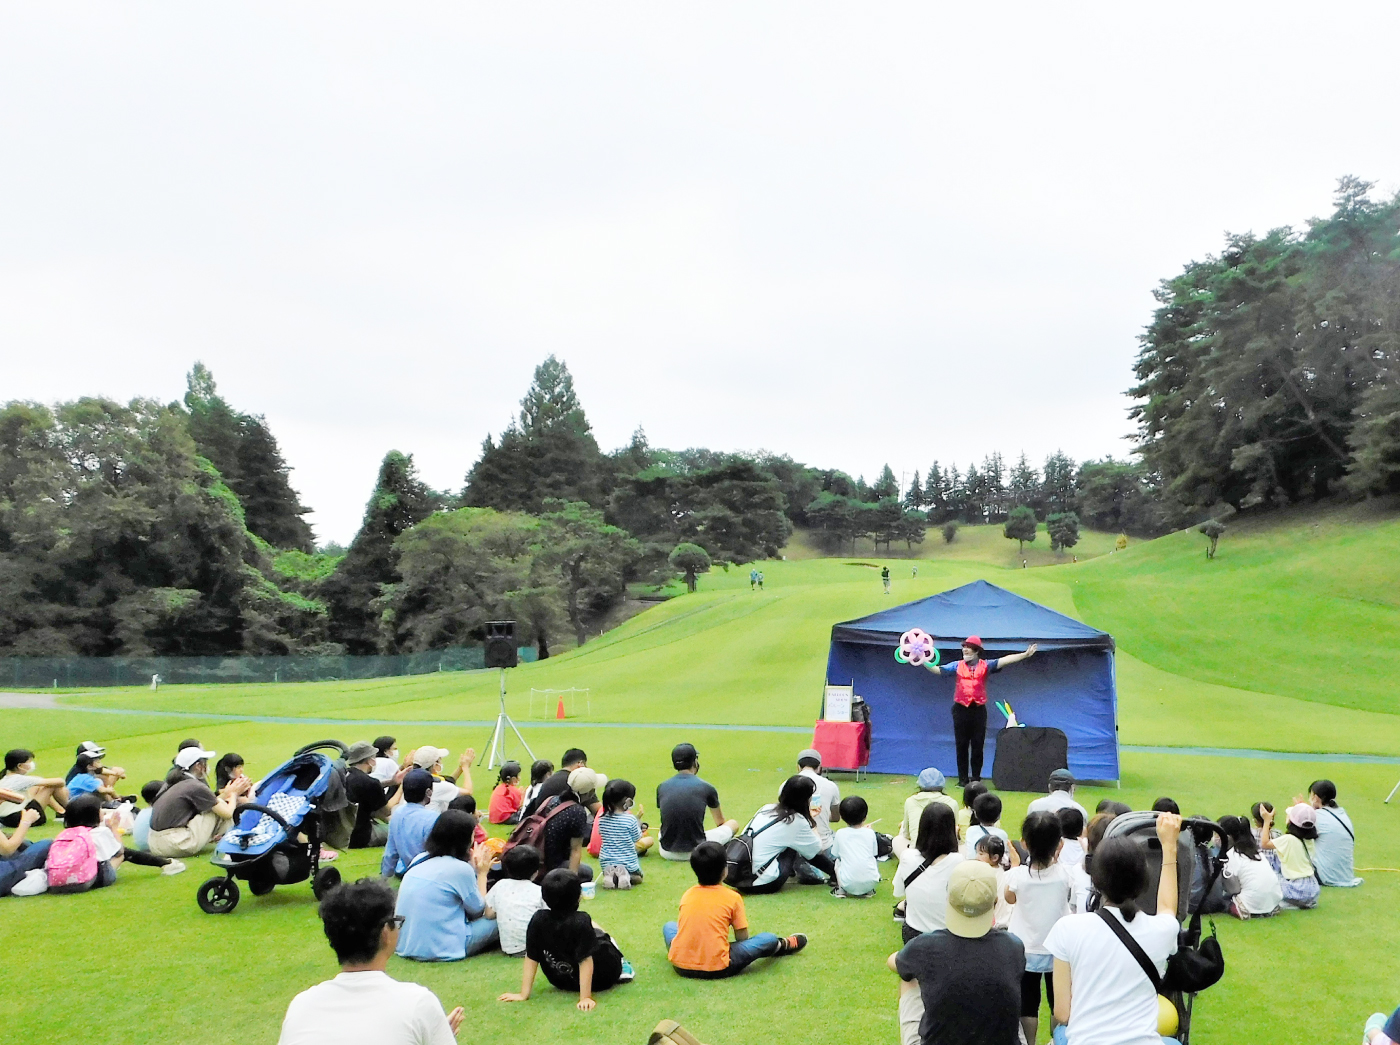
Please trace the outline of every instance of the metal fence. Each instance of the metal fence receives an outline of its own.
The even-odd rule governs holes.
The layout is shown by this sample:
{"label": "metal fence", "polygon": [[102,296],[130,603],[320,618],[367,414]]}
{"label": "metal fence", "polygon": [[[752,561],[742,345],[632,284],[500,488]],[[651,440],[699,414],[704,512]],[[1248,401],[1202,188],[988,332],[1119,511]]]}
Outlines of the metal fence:
{"label": "metal fence", "polygon": [[[260,683],[365,679],[484,669],[484,650],[481,646],[455,647],[415,654],[368,656],[121,657],[0,657],[0,685],[29,689],[47,687],[74,688],[106,686],[150,685],[155,674],[166,684]],[[519,648],[519,661],[532,662],[538,658],[534,647]]]}

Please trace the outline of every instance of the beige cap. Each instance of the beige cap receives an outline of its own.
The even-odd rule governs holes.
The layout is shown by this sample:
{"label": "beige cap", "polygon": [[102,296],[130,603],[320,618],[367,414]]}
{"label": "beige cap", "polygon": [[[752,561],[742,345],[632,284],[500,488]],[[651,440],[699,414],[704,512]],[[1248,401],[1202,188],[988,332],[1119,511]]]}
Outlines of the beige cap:
{"label": "beige cap", "polygon": [[449,753],[448,749],[427,745],[415,750],[412,761],[415,766],[429,771],[439,761],[447,757]]}
{"label": "beige cap", "polygon": [[581,766],[569,772],[568,785],[570,789],[581,796],[591,792],[599,792],[606,784],[608,780],[605,776],[586,766]]}
{"label": "beige cap", "polygon": [[976,860],[964,860],[953,869],[949,878],[946,914],[946,927],[952,934],[967,938],[976,938],[985,935],[994,925],[997,882],[995,868]]}

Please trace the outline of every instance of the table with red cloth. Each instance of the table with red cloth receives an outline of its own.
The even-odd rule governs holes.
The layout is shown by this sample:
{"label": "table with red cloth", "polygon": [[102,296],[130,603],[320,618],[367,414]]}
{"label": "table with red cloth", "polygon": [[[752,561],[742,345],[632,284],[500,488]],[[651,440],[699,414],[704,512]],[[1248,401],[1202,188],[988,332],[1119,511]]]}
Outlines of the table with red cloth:
{"label": "table with red cloth", "polygon": [[823,768],[855,770],[868,767],[870,757],[870,726],[868,722],[858,722],[817,720],[814,731],[813,748],[821,753]]}

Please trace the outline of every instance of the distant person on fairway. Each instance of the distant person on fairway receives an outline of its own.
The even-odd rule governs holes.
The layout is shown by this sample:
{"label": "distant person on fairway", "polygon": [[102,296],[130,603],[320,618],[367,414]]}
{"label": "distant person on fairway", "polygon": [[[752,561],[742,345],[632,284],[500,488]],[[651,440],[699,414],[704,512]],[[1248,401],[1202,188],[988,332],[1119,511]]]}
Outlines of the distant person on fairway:
{"label": "distant person on fairway", "polygon": [[[1039,647],[1033,642],[1024,653],[1008,655],[988,661],[982,658],[983,649],[980,637],[972,634],[962,643],[962,659],[954,664],[924,664],[929,671],[956,676],[952,714],[957,758],[959,785],[966,786],[970,780],[981,780],[987,719],[987,676],[1035,655]],[[888,592],[888,568],[884,572]]]}
{"label": "distant person on fairway", "polygon": [[368,878],[333,888],[320,902],[321,925],[342,969],[339,975],[298,994],[289,1005],[281,1030],[278,1045],[317,1045],[329,1041],[362,1041],[382,1045],[455,1045],[457,1031],[466,1015],[462,1006],[445,1015],[436,995],[423,986],[398,981],[386,975],[387,964],[398,943],[403,919],[395,914],[395,892],[379,879]]}
{"label": "distant person on fairway", "polygon": [[764,585],[764,573],[760,570],[757,575],[757,579],[758,589],[763,591]]}
{"label": "distant person on fairway", "polygon": [[888,566],[884,566],[881,570],[881,576],[884,592],[887,595],[891,593],[891,575]]}
{"label": "distant person on fairway", "polygon": [[756,568],[752,568],[750,572],[750,580],[751,590],[755,589],[758,581],[758,572]]}

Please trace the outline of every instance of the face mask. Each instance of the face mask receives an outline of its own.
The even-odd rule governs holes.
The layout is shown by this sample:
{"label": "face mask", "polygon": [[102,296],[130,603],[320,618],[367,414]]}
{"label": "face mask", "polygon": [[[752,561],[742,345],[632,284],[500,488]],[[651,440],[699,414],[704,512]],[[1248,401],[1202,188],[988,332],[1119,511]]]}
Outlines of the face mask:
{"label": "face mask", "polygon": [[36,768],[36,763],[31,761],[27,766],[23,765],[19,767],[19,772],[23,774],[32,774]]}
{"label": "face mask", "polygon": [[395,748],[389,753],[388,758],[395,762],[399,762],[399,751]]}

